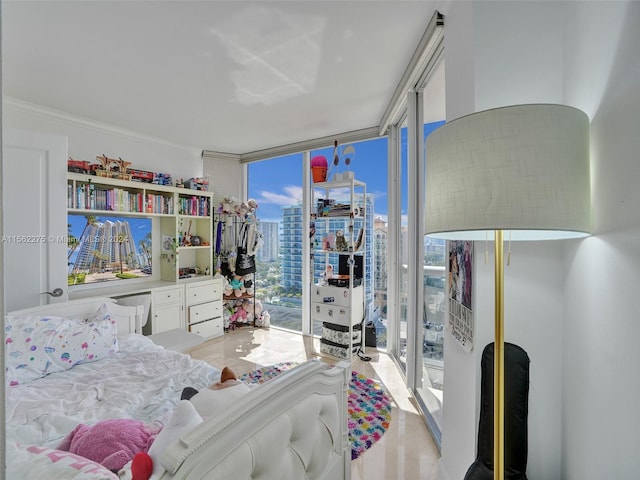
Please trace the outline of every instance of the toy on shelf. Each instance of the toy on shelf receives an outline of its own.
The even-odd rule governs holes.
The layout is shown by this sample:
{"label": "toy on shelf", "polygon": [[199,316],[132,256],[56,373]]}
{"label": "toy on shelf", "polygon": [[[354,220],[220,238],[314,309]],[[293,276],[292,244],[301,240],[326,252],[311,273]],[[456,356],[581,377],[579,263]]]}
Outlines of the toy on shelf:
{"label": "toy on shelf", "polygon": [[117,159],[110,158],[103,154],[102,156],[97,156],[96,159],[100,163],[100,167],[95,169],[95,174],[98,176],[111,178],[125,180],[131,180],[131,176],[128,172],[128,168],[131,163],[124,160],[120,157]]}
{"label": "toy on shelf", "polygon": [[[119,157],[117,159],[108,157],[104,154],[96,157],[97,163],[92,164],[84,160],[76,160],[70,157],[67,162],[67,171],[70,172],[124,180],[160,185],[172,186],[172,178],[170,174],[131,168],[132,162],[128,162]],[[199,190],[208,190],[208,180],[205,180],[207,188],[196,188]],[[184,187],[184,185],[176,183],[176,186]]]}
{"label": "toy on shelf", "polygon": [[241,298],[246,291],[244,284],[243,276],[235,275],[234,276],[229,283],[231,287],[234,296],[237,298]]}
{"label": "toy on shelf", "polygon": [[151,183],[159,185],[162,185],[171,186],[172,182],[172,178],[170,174],[155,172]]}
{"label": "toy on shelf", "polygon": [[318,183],[325,182],[327,178],[328,163],[326,157],[319,155],[311,158],[311,166],[313,181],[314,183]]}
{"label": "toy on shelf", "polygon": [[152,183],[154,178],[154,173],[149,171],[135,169],[129,168],[128,171],[131,180],[144,183]]}
{"label": "toy on shelf", "polygon": [[209,182],[208,178],[196,177],[184,181],[184,188],[203,191],[208,191],[209,187]]}
{"label": "toy on shelf", "polygon": [[101,166],[97,164],[90,164],[90,162],[83,160],[75,160],[70,157],[67,162],[67,171],[69,172],[85,174],[90,175],[95,175],[95,170]]}
{"label": "toy on shelf", "polygon": [[[351,145],[346,145],[341,148],[338,145],[338,141],[334,140],[333,160],[326,177],[327,180],[340,181],[346,181],[354,178],[354,173],[349,170],[349,165],[355,157],[356,152],[354,147]],[[346,172],[338,173],[338,168],[341,160],[347,168]],[[334,168],[335,166],[335,174],[334,172]],[[333,178],[331,175],[333,172]]]}

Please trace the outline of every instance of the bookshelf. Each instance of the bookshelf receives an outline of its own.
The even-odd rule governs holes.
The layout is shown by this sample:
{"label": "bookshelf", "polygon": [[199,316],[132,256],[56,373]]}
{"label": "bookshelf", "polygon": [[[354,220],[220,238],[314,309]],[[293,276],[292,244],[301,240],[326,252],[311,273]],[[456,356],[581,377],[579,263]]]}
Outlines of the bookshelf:
{"label": "bookshelf", "polygon": [[70,172],[67,176],[67,210],[69,214],[89,216],[105,216],[142,217],[151,218],[154,223],[152,239],[154,273],[159,270],[159,280],[174,282],[195,278],[206,279],[212,277],[213,250],[212,246],[213,220],[212,216],[213,192],[196,190],[88,175]]}

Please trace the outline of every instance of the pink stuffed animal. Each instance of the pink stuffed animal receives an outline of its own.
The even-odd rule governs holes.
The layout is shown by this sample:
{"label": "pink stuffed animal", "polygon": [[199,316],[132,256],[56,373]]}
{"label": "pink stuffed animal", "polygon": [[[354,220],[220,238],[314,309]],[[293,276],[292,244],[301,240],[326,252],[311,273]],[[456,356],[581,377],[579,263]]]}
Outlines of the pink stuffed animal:
{"label": "pink stuffed animal", "polygon": [[113,472],[119,471],[140,452],[147,452],[156,436],[161,431],[161,426],[153,425],[131,419],[108,419],[91,426],[80,424],[66,436],[57,449],[70,452],[82,456],[102,465]]}
{"label": "pink stuffed animal", "polygon": [[234,314],[229,318],[231,324],[242,323],[249,323],[253,321],[254,305],[252,301],[246,298],[242,303],[242,304],[237,306]]}

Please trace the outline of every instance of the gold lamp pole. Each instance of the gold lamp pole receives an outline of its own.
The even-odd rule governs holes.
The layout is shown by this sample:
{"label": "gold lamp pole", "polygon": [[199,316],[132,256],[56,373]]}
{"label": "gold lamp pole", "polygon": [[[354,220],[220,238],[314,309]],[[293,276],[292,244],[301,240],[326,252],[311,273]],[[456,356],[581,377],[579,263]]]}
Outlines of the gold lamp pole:
{"label": "gold lamp pole", "polygon": [[488,232],[495,237],[494,412],[494,480],[504,480],[505,462],[505,400],[504,300],[504,269],[503,250],[504,230],[510,230],[510,240],[542,240],[585,237],[591,230],[590,170],[589,159],[589,120],[585,113],[568,106],[548,104],[531,104],[502,107],[471,114],[451,121],[431,133],[426,142],[426,176],[425,235],[452,240],[486,240]]}
{"label": "gold lamp pole", "polygon": [[494,480],[504,480],[504,416],[505,412],[504,391],[504,278],[503,245],[503,230],[495,230],[495,301],[494,348],[494,465],[503,467],[494,469]]}

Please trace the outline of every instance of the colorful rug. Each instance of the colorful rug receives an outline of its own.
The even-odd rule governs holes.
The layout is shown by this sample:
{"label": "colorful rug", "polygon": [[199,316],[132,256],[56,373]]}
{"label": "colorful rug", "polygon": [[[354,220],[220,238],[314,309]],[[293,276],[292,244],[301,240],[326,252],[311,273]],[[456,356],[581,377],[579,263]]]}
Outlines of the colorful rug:
{"label": "colorful rug", "polygon": [[[391,418],[391,401],[383,386],[378,382],[353,370],[348,393],[348,417],[349,436],[352,452],[352,460],[357,458],[381,438],[388,428]],[[296,362],[284,362],[273,365],[267,366],[239,376],[239,379],[248,383],[263,383],[296,366]]]}

